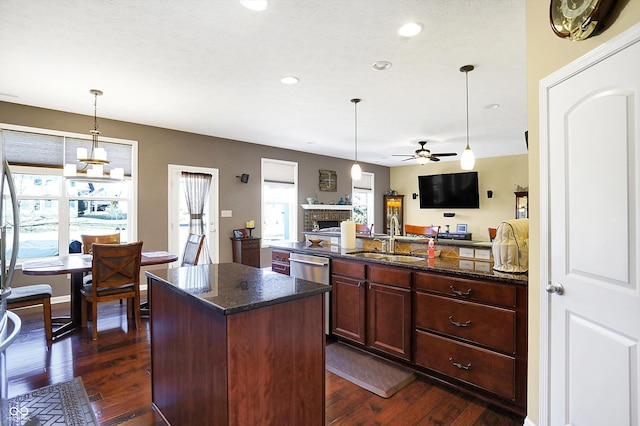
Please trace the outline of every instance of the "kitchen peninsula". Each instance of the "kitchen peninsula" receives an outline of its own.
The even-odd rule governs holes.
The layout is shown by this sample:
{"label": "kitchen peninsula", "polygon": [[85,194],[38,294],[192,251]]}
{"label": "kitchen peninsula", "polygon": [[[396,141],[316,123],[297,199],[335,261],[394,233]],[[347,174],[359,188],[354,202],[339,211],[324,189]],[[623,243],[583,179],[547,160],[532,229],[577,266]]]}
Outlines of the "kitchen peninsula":
{"label": "kitchen peninsula", "polygon": [[146,272],[150,288],[151,308],[152,402],[169,424],[214,424],[218,425],[287,424],[324,425],[324,399],[325,351],[323,294],[331,289],[327,286],[236,263],[205,265]]}
{"label": "kitchen peninsula", "polygon": [[428,239],[400,237],[395,240],[395,253],[381,252],[381,242],[390,238],[384,235],[358,236],[355,249],[346,249],[331,243],[335,235],[319,233],[306,233],[307,242],[272,244],[272,269],[287,273],[290,252],[331,258],[331,332],[340,341],[394,362],[432,379],[464,391],[520,415],[526,415],[527,359],[527,324],[528,284],[527,275],[494,271],[491,259],[491,243],[455,240],[437,241],[436,248],[441,255],[431,259],[425,258]]}

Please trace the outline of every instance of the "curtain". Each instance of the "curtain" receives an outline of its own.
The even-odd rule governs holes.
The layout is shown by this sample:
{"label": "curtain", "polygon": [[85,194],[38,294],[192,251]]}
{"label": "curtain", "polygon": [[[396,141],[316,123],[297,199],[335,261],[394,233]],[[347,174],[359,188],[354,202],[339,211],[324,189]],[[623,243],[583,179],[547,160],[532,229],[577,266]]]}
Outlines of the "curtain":
{"label": "curtain", "polygon": [[[212,178],[211,174],[184,172],[181,172],[181,179],[185,192],[186,202],[190,216],[189,227],[189,232],[195,234],[205,234],[205,229],[203,218],[204,207],[208,198]],[[211,260],[206,235],[198,260],[198,264],[210,264]]]}

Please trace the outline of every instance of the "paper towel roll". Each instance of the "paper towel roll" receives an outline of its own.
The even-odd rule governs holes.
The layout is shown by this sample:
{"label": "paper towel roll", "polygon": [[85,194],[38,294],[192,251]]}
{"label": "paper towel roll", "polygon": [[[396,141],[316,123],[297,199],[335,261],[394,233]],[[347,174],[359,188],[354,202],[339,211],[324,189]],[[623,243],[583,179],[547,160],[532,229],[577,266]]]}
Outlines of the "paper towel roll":
{"label": "paper towel roll", "polygon": [[352,220],[347,220],[340,223],[341,233],[341,247],[343,248],[352,249],[356,248],[355,222],[351,221]]}

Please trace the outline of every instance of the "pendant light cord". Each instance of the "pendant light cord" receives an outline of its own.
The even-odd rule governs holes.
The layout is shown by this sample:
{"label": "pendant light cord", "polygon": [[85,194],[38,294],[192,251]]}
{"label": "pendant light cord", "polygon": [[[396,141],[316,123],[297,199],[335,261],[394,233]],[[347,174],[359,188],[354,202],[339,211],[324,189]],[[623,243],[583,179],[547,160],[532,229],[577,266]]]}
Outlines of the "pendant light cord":
{"label": "pendant light cord", "polygon": [[354,113],[355,118],[354,125],[354,136],[355,140],[354,149],[355,149],[354,154],[354,162],[357,163],[357,150],[358,132],[357,125],[358,121],[357,112],[357,105],[361,100],[362,99],[355,98],[350,100],[352,101],[350,102],[354,103]]}
{"label": "pendant light cord", "polygon": [[466,87],[466,149],[469,149],[469,99],[468,78],[468,71],[465,71]]}

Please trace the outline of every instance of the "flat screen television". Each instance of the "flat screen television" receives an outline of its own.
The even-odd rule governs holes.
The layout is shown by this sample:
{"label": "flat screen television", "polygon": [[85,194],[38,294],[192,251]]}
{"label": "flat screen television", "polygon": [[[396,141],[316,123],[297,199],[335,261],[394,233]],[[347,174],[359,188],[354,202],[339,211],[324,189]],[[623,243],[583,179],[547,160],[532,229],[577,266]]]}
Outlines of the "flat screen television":
{"label": "flat screen television", "polygon": [[418,176],[420,209],[443,209],[466,208],[479,208],[478,172],[463,172],[459,173],[428,175]]}

